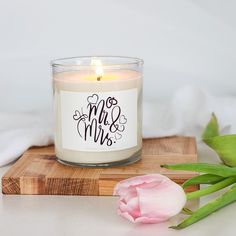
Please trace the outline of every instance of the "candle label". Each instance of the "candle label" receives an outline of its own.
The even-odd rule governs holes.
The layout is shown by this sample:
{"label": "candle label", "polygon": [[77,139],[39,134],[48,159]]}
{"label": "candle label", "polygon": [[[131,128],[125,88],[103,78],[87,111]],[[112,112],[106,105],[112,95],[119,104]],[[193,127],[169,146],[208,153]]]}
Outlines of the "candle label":
{"label": "candle label", "polygon": [[78,151],[110,151],[121,150],[133,147],[137,145],[137,104],[138,94],[137,89],[129,89],[120,91],[91,93],[85,92],[80,92],[60,91],[61,107],[61,122],[62,144],[63,148]]}

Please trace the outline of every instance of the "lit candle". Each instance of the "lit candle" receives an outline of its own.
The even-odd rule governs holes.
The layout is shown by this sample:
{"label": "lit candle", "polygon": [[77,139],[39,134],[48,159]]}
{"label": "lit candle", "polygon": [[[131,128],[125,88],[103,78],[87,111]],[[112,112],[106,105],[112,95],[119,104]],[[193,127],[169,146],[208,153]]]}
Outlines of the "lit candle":
{"label": "lit candle", "polygon": [[54,94],[55,104],[55,145],[56,155],[59,161],[66,164],[88,166],[111,166],[131,163],[140,159],[142,143],[142,69],[143,61],[135,58],[117,57],[98,57],[94,58],[86,57],[72,58],[55,60],[52,64],[53,68]]}

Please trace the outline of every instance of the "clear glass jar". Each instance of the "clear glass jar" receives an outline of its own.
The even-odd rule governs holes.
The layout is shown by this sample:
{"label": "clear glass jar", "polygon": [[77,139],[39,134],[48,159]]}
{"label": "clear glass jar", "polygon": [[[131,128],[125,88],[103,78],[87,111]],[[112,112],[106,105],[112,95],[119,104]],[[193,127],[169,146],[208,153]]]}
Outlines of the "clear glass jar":
{"label": "clear glass jar", "polygon": [[135,162],[141,158],[142,138],[142,72],[143,60],[136,58],[112,56],[101,56],[97,57],[79,57],[60,59],[52,61],[55,113],[55,150],[58,161],[65,164],[93,167],[103,167],[123,165]]}

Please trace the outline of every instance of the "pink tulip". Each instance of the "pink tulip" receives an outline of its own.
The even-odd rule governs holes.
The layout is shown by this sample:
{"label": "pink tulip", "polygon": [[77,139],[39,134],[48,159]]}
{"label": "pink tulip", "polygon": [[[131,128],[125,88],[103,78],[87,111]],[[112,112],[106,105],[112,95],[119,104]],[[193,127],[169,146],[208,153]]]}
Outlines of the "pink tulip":
{"label": "pink tulip", "polygon": [[186,196],[181,186],[180,186],[165,176],[158,174],[150,174],[152,175],[147,175],[130,178],[122,181],[117,184],[114,190],[114,195],[118,195],[120,196],[118,204],[118,214],[132,222],[151,223],[156,223],[165,221],[177,214],[181,211],[184,206],[186,202]]}

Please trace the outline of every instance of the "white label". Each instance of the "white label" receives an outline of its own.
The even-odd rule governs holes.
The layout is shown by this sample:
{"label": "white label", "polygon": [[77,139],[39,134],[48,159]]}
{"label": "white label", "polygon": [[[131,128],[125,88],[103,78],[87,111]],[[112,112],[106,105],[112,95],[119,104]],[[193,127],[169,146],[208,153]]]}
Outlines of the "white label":
{"label": "white label", "polygon": [[80,92],[60,91],[61,109],[62,144],[62,148],[79,151],[111,151],[127,149],[137,145],[137,89],[130,89],[121,91],[88,93],[90,92]]}

